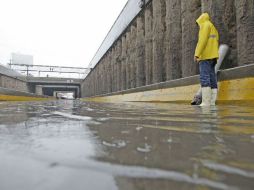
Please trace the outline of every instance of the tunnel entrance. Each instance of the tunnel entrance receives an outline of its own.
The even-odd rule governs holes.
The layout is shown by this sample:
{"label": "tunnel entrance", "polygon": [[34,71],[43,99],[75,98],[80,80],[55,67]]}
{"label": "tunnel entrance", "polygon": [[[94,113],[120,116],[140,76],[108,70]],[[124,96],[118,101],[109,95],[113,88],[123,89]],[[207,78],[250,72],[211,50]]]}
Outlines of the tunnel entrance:
{"label": "tunnel entrance", "polygon": [[74,87],[43,87],[42,90],[43,94],[48,96],[52,96],[61,98],[62,97],[66,99],[67,99],[67,96],[70,100],[72,96],[74,100],[75,99],[80,97],[79,93],[79,89]]}
{"label": "tunnel entrance", "polygon": [[75,93],[71,91],[67,92],[69,91],[54,91],[54,97],[56,97],[58,99],[74,99],[75,95]]}

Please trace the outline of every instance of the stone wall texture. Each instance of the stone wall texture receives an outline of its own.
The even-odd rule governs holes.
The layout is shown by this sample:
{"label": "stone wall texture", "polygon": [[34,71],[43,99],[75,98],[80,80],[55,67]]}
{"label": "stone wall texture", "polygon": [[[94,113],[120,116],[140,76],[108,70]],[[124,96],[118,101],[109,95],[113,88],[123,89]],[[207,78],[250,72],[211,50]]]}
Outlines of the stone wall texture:
{"label": "stone wall texture", "polygon": [[4,75],[0,74],[0,87],[11,89],[19,91],[28,92],[28,90],[27,83],[24,81],[20,80],[16,78],[11,77]]}
{"label": "stone wall texture", "polygon": [[229,45],[230,50],[222,66],[222,69],[230,68],[254,63],[254,0],[151,0],[143,9],[115,42],[83,81],[82,86],[82,97],[100,95],[129,89],[160,82],[172,80],[199,74],[198,68],[198,64],[193,61],[193,57],[198,37],[198,28],[195,21],[203,12],[209,13],[212,21],[219,32],[220,36],[220,44],[224,43]]}

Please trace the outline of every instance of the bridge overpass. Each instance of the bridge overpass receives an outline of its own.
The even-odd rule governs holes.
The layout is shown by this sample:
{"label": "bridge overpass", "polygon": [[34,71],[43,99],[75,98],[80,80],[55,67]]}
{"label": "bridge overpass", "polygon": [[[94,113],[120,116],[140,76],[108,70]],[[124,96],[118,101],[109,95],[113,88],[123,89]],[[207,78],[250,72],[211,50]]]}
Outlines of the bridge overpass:
{"label": "bridge overpass", "polygon": [[[81,98],[81,85],[82,79],[76,78],[57,77],[48,77],[47,71],[52,76],[52,73],[58,74],[61,76],[59,73],[67,73],[85,74],[86,68],[65,67],[34,65],[14,64],[10,64],[11,69],[0,64],[0,88],[3,90],[0,90],[0,96],[3,92],[5,96],[7,92],[12,95],[22,95],[23,97],[26,92],[28,97],[32,94],[40,96],[56,96],[57,92],[67,93],[73,93],[74,98]],[[42,77],[34,76],[35,71],[37,73],[45,73],[47,77]],[[22,71],[25,70],[25,76],[16,71]]]}
{"label": "bridge overpass", "polygon": [[53,96],[56,95],[54,92],[73,92],[75,98],[80,98],[81,96],[81,92],[80,87],[82,80],[80,79],[70,78],[42,77],[27,77],[27,83],[29,91],[36,94],[41,95]]}

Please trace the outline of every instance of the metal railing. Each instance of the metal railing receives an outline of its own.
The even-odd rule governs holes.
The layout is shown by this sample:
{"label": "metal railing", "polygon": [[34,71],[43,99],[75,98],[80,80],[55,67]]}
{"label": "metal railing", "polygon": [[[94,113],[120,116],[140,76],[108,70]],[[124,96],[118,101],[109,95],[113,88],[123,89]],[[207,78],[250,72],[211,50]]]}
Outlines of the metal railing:
{"label": "metal railing", "polygon": [[90,68],[74,67],[59,66],[43,65],[31,65],[25,64],[9,63],[9,68],[14,70],[26,76],[43,77],[52,77],[71,78],[85,78],[86,75],[90,72]]}

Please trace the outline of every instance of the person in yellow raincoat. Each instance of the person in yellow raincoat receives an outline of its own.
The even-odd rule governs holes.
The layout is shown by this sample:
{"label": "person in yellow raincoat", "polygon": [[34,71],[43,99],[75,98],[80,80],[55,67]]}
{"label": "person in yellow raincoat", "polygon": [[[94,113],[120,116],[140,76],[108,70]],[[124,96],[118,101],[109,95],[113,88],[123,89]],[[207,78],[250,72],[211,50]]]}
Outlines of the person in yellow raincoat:
{"label": "person in yellow raincoat", "polygon": [[208,13],[203,13],[196,21],[199,26],[199,31],[198,42],[196,48],[194,57],[194,61],[199,63],[200,77],[200,81],[202,89],[202,102],[200,106],[206,106],[215,105],[215,102],[217,98],[217,91],[218,93],[217,86],[217,80],[215,72],[215,67],[217,60],[219,57],[219,35],[217,30],[211,21]]}

